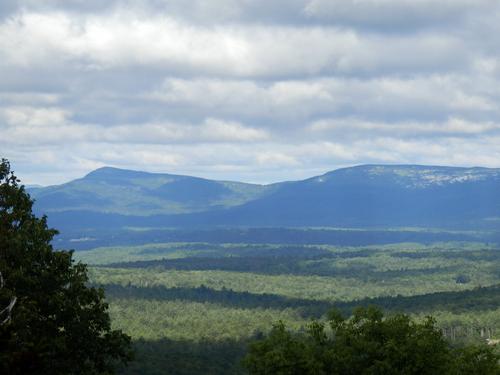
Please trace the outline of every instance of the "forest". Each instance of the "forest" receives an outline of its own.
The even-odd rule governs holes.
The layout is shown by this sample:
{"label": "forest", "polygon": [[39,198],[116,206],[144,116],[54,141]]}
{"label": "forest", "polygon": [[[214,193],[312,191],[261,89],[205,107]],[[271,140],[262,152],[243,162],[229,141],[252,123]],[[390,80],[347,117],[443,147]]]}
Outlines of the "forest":
{"label": "forest", "polygon": [[381,245],[343,246],[308,244],[181,242],[152,243],[133,246],[103,247],[75,253],[77,258],[90,264],[90,278],[93,285],[104,286],[115,328],[124,330],[133,337],[137,357],[122,374],[132,374],[139,370],[146,374],[242,374],[247,373],[241,363],[251,343],[267,335],[275,323],[282,321],[294,332],[304,332],[313,319],[324,322],[330,310],[336,309],[348,318],[358,306],[378,306],[388,315],[405,313],[422,323],[429,314],[436,318],[437,325],[451,345],[483,344],[500,336],[500,248],[494,243],[456,241],[458,242],[397,243]]}

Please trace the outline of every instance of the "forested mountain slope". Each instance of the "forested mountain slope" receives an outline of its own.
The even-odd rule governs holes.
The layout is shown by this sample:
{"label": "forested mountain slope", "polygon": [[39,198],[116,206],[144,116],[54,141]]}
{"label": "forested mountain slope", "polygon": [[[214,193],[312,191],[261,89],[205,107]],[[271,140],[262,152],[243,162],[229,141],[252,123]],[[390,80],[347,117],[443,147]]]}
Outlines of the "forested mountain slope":
{"label": "forested mountain slope", "polygon": [[60,185],[43,188],[28,189],[37,202],[37,209],[46,212],[83,211],[129,215],[147,216],[155,214],[175,214],[197,212],[243,204],[248,201],[256,199],[272,189],[272,187],[246,183],[208,180],[201,178],[186,176],[135,171],[106,167],[96,170],[79,179]]}
{"label": "forested mountain slope", "polygon": [[262,185],[210,180],[193,177],[130,171],[111,168],[99,169],[80,179],[62,185],[34,189],[30,192],[36,200],[36,209],[41,213],[50,213],[51,222],[58,228],[75,227],[85,228],[96,226],[190,227],[195,226],[275,226],[397,227],[410,226],[452,228],[496,228],[500,222],[500,169],[415,166],[417,165],[365,165],[337,170],[322,175],[299,181]]}

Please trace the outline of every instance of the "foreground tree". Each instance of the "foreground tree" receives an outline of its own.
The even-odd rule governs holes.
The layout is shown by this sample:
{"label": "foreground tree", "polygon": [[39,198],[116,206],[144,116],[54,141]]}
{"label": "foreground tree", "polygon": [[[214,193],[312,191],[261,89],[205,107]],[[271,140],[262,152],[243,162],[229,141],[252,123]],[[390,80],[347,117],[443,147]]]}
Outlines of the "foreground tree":
{"label": "foreground tree", "polygon": [[366,374],[394,375],[398,374],[415,375],[435,374],[464,375],[500,375],[499,358],[490,347],[470,347],[459,349],[452,349],[445,340],[441,332],[435,325],[435,321],[430,317],[421,323],[414,322],[407,315],[401,314],[385,318],[380,310],[374,307],[356,309],[352,318],[347,320],[334,311],[330,314],[328,328],[323,323],[313,322],[309,325],[306,334],[292,334],[281,322],[275,325],[268,337],[251,345],[249,352],[244,360],[244,365],[251,374],[289,374],[306,375],[334,374],[349,375]]}
{"label": "foreground tree", "polygon": [[33,202],[11,170],[8,161],[2,159],[0,163],[0,270],[3,285],[0,289],[0,309],[2,313],[0,321],[0,374],[112,374],[116,365],[131,359],[130,338],[121,332],[111,329],[103,290],[87,286],[88,279],[86,266],[80,263],[74,263],[71,251],[54,251],[50,243],[57,231],[48,228],[45,216],[37,219],[32,212]]}

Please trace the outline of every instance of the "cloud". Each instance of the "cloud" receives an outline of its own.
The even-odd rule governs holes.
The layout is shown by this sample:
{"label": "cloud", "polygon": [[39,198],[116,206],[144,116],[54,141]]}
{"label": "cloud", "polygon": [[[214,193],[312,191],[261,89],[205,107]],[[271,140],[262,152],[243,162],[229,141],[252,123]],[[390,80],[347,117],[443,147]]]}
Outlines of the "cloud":
{"label": "cloud", "polygon": [[500,166],[498,146],[500,139],[500,49],[500,3],[492,0],[340,0],[335,2],[323,0],[194,0],[187,5],[184,0],[114,0],[107,2],[92,0],[2,1],[0,5],[0,130],[2,156],[10,158],[21,176],[31,183],[63,182],[103,165],[198,175],[207,177],[265,182],[306,177],[342,166],[366,163],[407,163]]}
{"label": "cloud", "polygon": [[496,7],[496,0],[444,0],[437,2],[430,0],[338,0],[334,2],[327,0],[276,0],[272,1],[262,0],[192,0],[187,7],[184,0],[113,0],[109,1],[91,0],[25,0],[21,1],[5,0],[0,3],[0,15],[9,16],[23,9],[27,9],[37,12],[48,12],[56,10],[71,14],[86,15],[112,14],[119,10],[132,9],[135,13],[147,16],[159,14],[167,14],[176,19],[199,25],[228,24],[293,25],[295,26],[332,25],[353,28],[367,28],[385,32],[389,31],[412,30],[424,28],[448,27],[452,24],[460,23],[474,16],[479,17]]}
{"label": "cloud", "polygon": [[198,74],[240,77],[279,77],[327,74],[351,75],[360,74],[423,72],[441,71],[444,63],[450,69],[458,69],[469,62],[460,39],[451,35],[433,34],[382,36],[361,34],[355,31],[329,27],[300,28],[287,26],[225,25],[211,27],[188,24],[165,15],[141,17],[133,12],[119,10],[116,14],[96,15],[80,18],[59,12],[47,13],[22,12],[10,18],[0,26],[0,42],[3,65],[20,67],[70,64],[79,71],[119,69],[130,66],[146,67],[174,74]]}
{"label": "cloud", "polygon": [[492,87],[491,83],[476,85],[478,77],[471,78],[454,74],[431,75],[415,78],[386,77],[369,79],[351,78],[327,78],[292,80],[278,80],[270,82],[257,82],[248,80],[198,79],[168,79],[145,98],[165,103],[164,112],[172,110],[185,116],[201,116],[208,112],[221,117],[243,118],[248,122],[257,121],[276,131],[282,129],[290,135],[290,128],[304,127],[314,118],[339,117],[348,122],[350,118],[361,118],[368,122],[376,120],[380,122],[407,121],[409,128],[420,121],[429,122],[430,118],[437,122],[446,122],[448,118],[463,118],[485,122],[484,118],[489,117],[491,122],[498,114],[498,107],[496,103],[498,96],[498,88]]}
{"label": "cloud", "polygon": [[32,127],[56,126],[66,123],[69,112],[61,108],[43,107],[34,107],[24,106],[22,107],[6,107],[0,111],[0,116],[6,124],[12,127],[25,127],[23,126]]}
{"label": "cloud", "polygon": [[500,123],[484,122],[473,122],[458,118],[451,118],[446,121],[440,122],[397,122],[393,123],[387,122],[373,122],[360,120],[351,118],[343,119],[321,120],[312,123],[307,129],[309,132],[320,134],[334,134],[344,138],[346,134],[352,137],[362,137],[362,133],[373,133],[403,137],[427,137],[432,136],[435,138],[452,136],[457,137],[464,136],[483,135],[491,133],[495,133],[500,134]]}
{"label": "cloud", "polygon": [[0,127],[5,138],[5,143],[37,146],[43,144],[50,144],[84,142],[147,144],[191,143],[208,142],[246,142],[265,141],[269,136],[265,130],[248,127],[236,122],[226,121],[208,117],[202,124],[156,123],[130,124],[107,127],[98,125],[74,123],[70,118],[69,112],[58,108],[13,107],[0,111],[0,117],[5,125]]}
{"label": "cloud", "polygon": [[267,133],[263,130],[247,127],[239,123],[220,120],[212,118],[208,118],[201,124],[197,125],[166,123],[115,126],[97,130],[97,134],[94,135],[96,141],[115,143],[156,143],[160,144],[177,143],[223,142],[253,142],[266,140],[268,137]]}
{"label": "cloud", "polygon": [[438,2],[431,0],[342,0],[333,2],[328,0],[311,0],[304,7],[305,14],[313,18],[353,27],[373,28],[378,30],[395,32],[426,28],[436,28],[449,27],[451,23],[459,23],[472,14],[481,13],[495,6],[495,0],[442,0]]}

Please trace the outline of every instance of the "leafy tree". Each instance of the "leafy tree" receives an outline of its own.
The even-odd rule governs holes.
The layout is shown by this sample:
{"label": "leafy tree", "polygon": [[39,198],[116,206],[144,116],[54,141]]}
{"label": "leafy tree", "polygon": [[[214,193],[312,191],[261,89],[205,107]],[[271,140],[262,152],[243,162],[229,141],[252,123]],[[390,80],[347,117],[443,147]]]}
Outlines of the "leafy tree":
{"label": "leafy tree", "polygon": [[466,346],[466,347],[458,349],[454,364],[455,373],[458,374],[479,375],[490,374],[500,374],[500,371],[498,361],[498,356],[490,347],[482,346],[481,347],[475,346]]}
{"label": "leafy tree", "polygon": [[0,290],[0,308],[3,312],[0,328],[0,374],[112,374],[116,365],[131,360],[130,337],[111,328],[103,290],[87,286],[87,270],[86,265],[72,261],[72,251],[54,251],[51,241],[57,232],[48,228],[46,217],[36,218],[32,211],[33,202],[11,170],[9,162],[2,158],[0,165],[0,270],[3,280],[3,286]]}
{"label": "leafy tree", "polygon": [[452,349],[445,340],[442,334],[431,317],[420,323],[412,321],[407,315],[399,314],[385,318],[382,311],[375,307],[355,309],[353,317],[346,320],[337,312],[330,313],[328,326],[321,322],[313,321],[304,334],[291,334],[281,322],[274,326],[268,337],[251,345],[248,353],[244,360],[244,365],[251,374],[312,374],[346,374],[386,375],[397,374],[451,374],[455,375],[466,374],[500,374],[498,363],[499,358],[490,347],[471,347]]}

